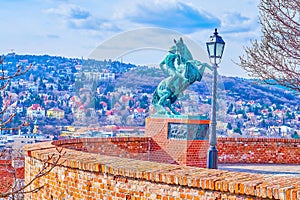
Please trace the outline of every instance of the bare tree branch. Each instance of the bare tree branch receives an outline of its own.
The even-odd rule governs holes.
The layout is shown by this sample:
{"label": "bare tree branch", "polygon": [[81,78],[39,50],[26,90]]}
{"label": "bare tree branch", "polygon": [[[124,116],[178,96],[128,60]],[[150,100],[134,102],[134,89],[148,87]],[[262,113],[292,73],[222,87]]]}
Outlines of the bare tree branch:
{"label": "bare tree branch", "polygon": [[67,160],[62,160],[62,158],[65,154],[67,152],[63,151],[63,148],[62,148],[56,148],[56,153],[54,153],[50,155],[48,155],[46,159],[40,160],[42,164],[42,166],[38,173],[34,176],[31,180],[21,187],[20,187],[15,183],[17,182],[16,169],[8,170],[13,176],[14,178],[13,182],[11,185],[7,185],[7,190],[1,193],[0,194],[0,198],[3,198],[22,193],[23,194],[29,193],[36,192],[43,188],[45,186],[44,185],[33,188],[25,191],[25,190],[41,177],[42,177],[50,173],[54,168],[58,166],[62,166],[62,164]]}
{"label": "bare tree branch", "polygon": [[[0,74],[0,81],[5,81],[5,82],[3,86],[0,86],[0,90],[2,93],[4,98],[5,96],[5,90],[10,82],[10,78],[11,79],[24,74],[29,71],[32,67],[32,64],[29,64],[31,65],[25,67],[21,65],[19,65],[17,66],[17,70],[11,75],[5,75],[4,70],[5,72],[4,64],[5,56],[0,56],[0,67],[1,65]],[[28,123],[24,122],[18,126],[14,127],[4,127],[7,125],[11,122],[16,115],[15,113],[13,113],[9,114],[9,117],[4,120],[3,119],[1,116],[0,121],[0,130],[18,130],[20,129]],[[0,115],[2,116],[6,113],[9,106],[9,104],[5,103],[0,110]],[[7,97],[8,102],[10,102],[11,98],[12,97]]]}
{"label": "bare tree branch", "polygon": [[245,55],[239,57],[240,61],[238,65],[242,67],[250,76],[258,78],[264,83],[274,85],[282,85],[293,90],[300,92],[300,15],[300,0],[261,0],[259,7],[260,12],[259,21],[261,25],[262,36],[261,41],[255,40],[251,42],[252,46],[250,47],[244,47]]}
{"label": "bare tree branch", "polygon": [[[57,166],[61,166],[65,161],[62,161],[62,157],[63,157],[65,153],[62,148],[56,148],[56,152],[52,154],[47,156],[45,159],[41,160],[42,166],[39,172],[28,182],[25,185],[21,186],[18,183],[18,168],[15,168],[10,164],[6,166],[6,172],[11,176],[12,182],[9,182],[5,185],[1,185],[1,189],[6,189],[0,192],[0,198],[12,197],[13,198],[16,196],[23,195],[26,193],[36,192],[45,186],[43,185],[39,186],[32,189],[28,189],[35,181],[44,176],[48,174]],[[11,102],[11,97],[5,97],[5,91],[11,79],[24,74],[30,70],[32,66],[32,64],[26,67],[21,66],[23,65],[18,65],[16,71],[10,75],[5,75],[4,65],[4,61],[5,57],[0,55],[0,81],[4,81],[6,83],[2,86],[0,86],[0,90],[6,99],[6,102]],[[2,116],[0,119],[0,130],[18,130],[25,126],[30,125],[26,122],[14,127],[6,127],[13,119],[16,115],[15,113],[11,113],[4,120]],[[0,116],[6,114],[9,107],[9,103],[5,103],[0,110]],[[0,152],[0,157],[5,156],[5,152]],[[21,155],[20,151],[18,156]]]}

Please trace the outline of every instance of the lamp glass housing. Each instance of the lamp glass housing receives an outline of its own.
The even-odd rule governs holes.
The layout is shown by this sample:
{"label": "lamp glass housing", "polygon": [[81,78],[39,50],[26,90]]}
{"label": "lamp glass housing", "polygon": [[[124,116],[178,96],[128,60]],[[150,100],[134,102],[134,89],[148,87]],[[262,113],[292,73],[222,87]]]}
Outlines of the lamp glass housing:
{"label": "lamp glass housing", "polygon": [[217,58],[221,59],[222,57],[225,45],[225,43],[222,38],[222,37],[218,35],[217,29],[215,29],[214,35],[210,36],[210,38],[208,42],[206,43],[207,47],[208,54],[210,58]]}

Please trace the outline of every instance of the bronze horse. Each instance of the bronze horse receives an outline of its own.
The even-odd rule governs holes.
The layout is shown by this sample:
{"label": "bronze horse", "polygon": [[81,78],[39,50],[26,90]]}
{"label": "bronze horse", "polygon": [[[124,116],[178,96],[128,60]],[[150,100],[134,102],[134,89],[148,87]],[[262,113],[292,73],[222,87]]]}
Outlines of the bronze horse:
{"label": "bronze horse", "polygon": [[[179,115],[179,113],[173,109],[172,105],[177,99],[180,94],[190,85],[197,81],[201,81],[204,72],[206,67],[213,71],[213,68],[206,63],[201,63],[200,61],[194,60],[191,53],[180,37],[179,41],[174,40],[177,55],[179,60],[177,61],[178,65],[176,69],[175,75],[170,76],[161,81],[157,87],[153,94],[152,100],[152,104],[157,114],[172,114]],[[172,113],[169,113],[166,109],[166,107],[169,108]],[[197,67],[202,66],[199,68]]]}

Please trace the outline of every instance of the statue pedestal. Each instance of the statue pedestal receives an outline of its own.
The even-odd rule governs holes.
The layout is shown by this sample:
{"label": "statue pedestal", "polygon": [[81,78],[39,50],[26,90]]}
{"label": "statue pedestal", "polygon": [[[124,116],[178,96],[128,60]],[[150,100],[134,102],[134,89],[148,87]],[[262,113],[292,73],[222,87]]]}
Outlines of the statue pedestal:
{"label": "statue pedestal", "polygon": [[152,138],[150,146],[150,160],[159,162],[176,164],[188,166],[193,166],[206,168],[207,153],[209,146],[208,138],[209,126],[210,121],[201,119],[196,116],[183,116],[153,116],[146,119],[145,135]]}

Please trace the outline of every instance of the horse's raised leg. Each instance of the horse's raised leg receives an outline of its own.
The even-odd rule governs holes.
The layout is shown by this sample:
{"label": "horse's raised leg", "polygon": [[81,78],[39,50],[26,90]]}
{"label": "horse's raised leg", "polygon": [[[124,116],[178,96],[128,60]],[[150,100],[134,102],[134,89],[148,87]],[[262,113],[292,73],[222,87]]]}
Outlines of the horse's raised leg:
{"label": "horse's raised leg", "polygon": [[214,68],[210,65],[206,63],[202,63],[202,67],[203,66],[207,68],[212,71],[214,71]]}

